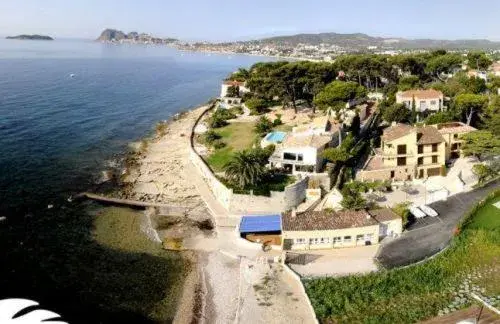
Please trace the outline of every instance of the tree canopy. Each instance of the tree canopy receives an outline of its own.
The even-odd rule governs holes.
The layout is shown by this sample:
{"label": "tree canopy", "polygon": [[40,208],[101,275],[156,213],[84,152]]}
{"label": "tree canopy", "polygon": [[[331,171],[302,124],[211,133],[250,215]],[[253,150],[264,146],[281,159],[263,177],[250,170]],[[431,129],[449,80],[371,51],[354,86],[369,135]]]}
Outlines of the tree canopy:
{"label": "tree canopy", "polygon": [[465,134],[461,137],[464,141],[461,147],[463,153],[467,156],[472,155],[478,157],[479,159],[500,154],[500,137],[493,135],[491,131],[485,130],[477,130],[479,131],[472,132]]}
{"label": "tree canopy", "polygon": [[367,92],[365,87],[361,86],[354,82],[334,81],[329,84],[319,93],[317,95],[314,102],[317,106],[324,109],[329,108],[337,108],[341,107],[348,101],[353,99],[365,97]]}
{"label": "tree canopy", "polygon": [[390,123],[395,122],[403,122],[409,120],[411,112],[410,111],[404,104],[398,103],[393,104],[387,107],[383,110],[382,115],[384,120]]}
{"label": "tree canopy", "polygon": [[488,101],[488,97],[483,95],[471,94],[459,94],[455,99],[455,109],[458,116],[462,116],[465,121],[466,121],[467,125],[471,125],[472,121],[473,121],[473,117],[482,112],[482,111],[487,105]]}

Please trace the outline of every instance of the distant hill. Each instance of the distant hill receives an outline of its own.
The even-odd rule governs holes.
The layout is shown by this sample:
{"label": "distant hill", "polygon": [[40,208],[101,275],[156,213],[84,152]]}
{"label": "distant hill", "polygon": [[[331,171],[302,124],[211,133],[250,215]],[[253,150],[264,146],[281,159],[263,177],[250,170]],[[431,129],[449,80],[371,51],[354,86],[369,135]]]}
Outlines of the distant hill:
{"label": "distant hill", "polygon": [[322,43],[344,47],[359,48],[365,48],[369,46],[375,46],[383,48],[405,49],[428,48],[463,49],[486,48],[500,48],[500,42],[495,42],[484,39],[441,40],[429,39],[416,39],[394,38],[373,37],[362,33],[343,34],[333,33],[301,34],[286,36],[279,36],[244,42],[240,43],[251,43],[268,44],[288,46],[294,46],[301,44],[317,45]]}
{"label": "distant hill", "polygon": [[10,36],[6,37],[6,39],[10,39],[25,40],[54,40],[53,38],[49,36],[41,35],[33,34],[35,35],[26,35]]}
{"label": "distant hill", "polygon": [[171,38],[162,38],[154,37],[148,34],[135,32],[126,33],[120,30],[112,29],[105,29],[101,34],[96,40],[102,42],[120,42],[124,41],[135,42],[148,42],[168,44],[177,41],[177,39]]}

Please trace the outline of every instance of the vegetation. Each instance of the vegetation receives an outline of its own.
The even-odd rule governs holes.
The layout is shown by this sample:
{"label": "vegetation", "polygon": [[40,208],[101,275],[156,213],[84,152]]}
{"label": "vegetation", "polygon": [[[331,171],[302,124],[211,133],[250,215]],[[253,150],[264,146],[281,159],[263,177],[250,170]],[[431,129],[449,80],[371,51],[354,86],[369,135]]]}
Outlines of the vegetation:
{"label": "vegetation", "polygon": [[382,115],[384,120],[390,123],[395,122],[404,122],[409,120],[410,118],[410,112],[406,107],[404,104],[396,103],[388,107],[383,110]]}
{"label": "vegetation", "polygon": [[254,115],[259,115],[264,113],[268,111],[268,108],[270,104],[269,101],[263,100],[265,99],[255,98],[251,98],[245,101],[245,105],[251,110],[251,114]]}
{"label": "vegetation", "polygon": [[239,86],[231,86],[227,88],[227,97],[239,97]]}
{"label": "vegetation", "polygon": [[273,129],[273,122],[270,121],[267,117],[263,116],[261,116],[257,122],[254,129],[255,129],[255,132],[261,136],[262,136],[269,132]]}
{"label": "vegetation", "polygon": [[256,138],[254,131],[255,123],[233,123],[214,130],[220,137],[219,141],[223,141],[226,145],[224,147],[216,149],[207,159],[207,162],[214,171],[222,171],[223,167],[230,159],[233,152],[239,151],[251,148]]}
{"label": "vegetation", "polygon": [[403,203],[399,203],[394,206],[393,206],[392,210],[402,218],[403,227],[407,227],[406,226],[408,223],[409,218],[410,214],[409,207],[411,206],[411,202],[401,202]]}
{"label": "vegetation", "polygon": [[480,159],[500,154],[500,137],[495,135],[491,132],[487,130],[481,130],[462,135],[461,137],[464,141],[461,148],[463,152],[466,156],[473,155]]}
{"label": "vegetation", "polygon": [[[498,190],[494,197],[485,201],[475,208],[461,227],[461,232],[452,242],[450,248],[435,258],[425,263],[402,269],[383,271],[366,275],[356,275],[347,277],[306,280],[305,287],[318,318],[323,322],[362,323],[410,323],[426,319],[437,315],[439,310],[446,308],[452,301],[466,275],[474,271],[478,273],[498,266],[500,251],[500,233],[498,225],[497,212],[491,204],[499,199],[500,192]],[[482,278],[473,279],[473,284],[481,285],[489,296],[494,296],[500,293],[497,283],[500,279],[500,272],[496,271]]]}
{"label": "vegetation", "polygon": [[226,179],[235,184],[242,189],[250,185],[254,186],[262,180],[266,171],[265,166],[266,163],[262,163],[261,155],[252,150],[246,150],[237,152],[232,155],[230,160],[224,165],[224,170]]}
{"label": "vegetation", "polygon": [[478,183],[481,184],[488,178],[495,176],[497,173],[494,169],[487,165],[483,164],[477,164],[473,166],[473,172],[478,178]]}
{"label": "vegetation", "polygon": [[326,86],[321,92],[319,92],[314,100],[314,104],[323,109],[332,108],[338,110],[344,107],[346,102],[353,99],[361,98],[366,97],[367,92],[365,87],[361,86],[354,82],[334,81]]}

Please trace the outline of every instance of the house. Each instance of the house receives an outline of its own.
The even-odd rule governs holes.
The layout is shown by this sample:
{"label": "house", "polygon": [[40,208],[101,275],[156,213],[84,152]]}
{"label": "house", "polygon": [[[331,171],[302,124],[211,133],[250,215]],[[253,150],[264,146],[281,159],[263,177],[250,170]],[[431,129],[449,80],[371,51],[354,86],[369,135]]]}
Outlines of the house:
{"label": "house", "polygon": [[269,159],[271,167],[275,167],[282,168],[286,171],[293,174],[310,173],[320,173],[324,164],[324,160],[321,154],[324,149],[332,145],[333,138],[332,135],[323,135],[306,132],[299,133],[288,133],[281,145],[277,146],[275,151]]}
{"label": "house", "polygon": [[374,154],[369,158],[361,170],[357,173],[356,178],[361,181],[390,180],[402,181],[425,178],[442,174],[445,163],[449,158],[460,155],[460,135],[476,129],[459,123],[450,123],[428,126],[412,126],[404,124],[394,124],[385,129],[381,138],[382,142],[380,148],[374,150]]}
{"label": "house", "polygon": [[400,91],[396,93],[396,102],[405,104],[408,109],[412,109],[413,101],[415,101],[415,107],[417,112],[434,111],[439,111],[443,109],[443,103],[444,97],[442,92],[437,90],[431,89],[425,90],[416,90]]}
{"label": "house", "polygon": [[470,78],[474,77],[482,79],[487,82],[488,80],[487,72],[485,71],[469,70],[467,73],[468,77]]}
{"label": "house", "polygon": [[341,126],[333,120],[327,115],[323,116],[315,117],[311,122],[297,126],[292,128],[292,133],[296,134],[303,133],[321,135],[332,135],[338,132]]}
{"label": "house", "polygon": [[443,137],[446,143],[445,148],[445,160],[454,159],[460,157],[460,150],[463,140],[460,139],[461,135],[477,130],[477,129],[471,126],[465,124],[461,122],[450,122],[436,125],[438,131]]}
{"label": "house", "polygon": [[[240,105],[242,100],[241,96],[245,93],[249,92],[249,90],[246,86],[246,82],[234,81],[228,80],[230,81],[224,81],[221,86],[221,91],[220,98],[226,105],[221,106],[229,108],[234,105]],[[230,88],[234,88],[236,93],[230,93]]]}
{"label": "house", "polygon": [[497,61],[493,63],[490,68],[490,72],[495,76],[500,76],[500,61]]}
{"label": "house", "polygon": [[288,212],[282,215],[282,242],[284,250],[302,250],[325,249],[344,247],[363,246],[377,244],[382,237],[389,236],[399,236],[402,232],[402,218],[389,209],[369,210],[371,211],[362,210],[356,211],[352,210],[340,211],[336,212],[328,210],[316,211],[307,211],[303,213]]}

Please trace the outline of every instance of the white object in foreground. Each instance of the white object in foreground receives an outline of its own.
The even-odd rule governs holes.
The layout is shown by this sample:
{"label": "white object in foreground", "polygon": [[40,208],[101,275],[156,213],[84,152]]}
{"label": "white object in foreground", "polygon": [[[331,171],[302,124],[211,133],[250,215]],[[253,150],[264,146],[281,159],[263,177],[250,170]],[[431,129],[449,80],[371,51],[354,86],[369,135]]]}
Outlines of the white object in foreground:
{"label": "white object in foreground", "polygon": [[410,207],[409,209],[411,213],[412,214],[417,218],[423,218],[427,216],[424,212],[417,207]]}
{"label": "white object in foreground", "polygon": [[427,215],[433,217],[437,217],[438,215],[438,213],[432,208],[426,205],[422,205],[418,207],[421,210]]}

